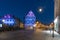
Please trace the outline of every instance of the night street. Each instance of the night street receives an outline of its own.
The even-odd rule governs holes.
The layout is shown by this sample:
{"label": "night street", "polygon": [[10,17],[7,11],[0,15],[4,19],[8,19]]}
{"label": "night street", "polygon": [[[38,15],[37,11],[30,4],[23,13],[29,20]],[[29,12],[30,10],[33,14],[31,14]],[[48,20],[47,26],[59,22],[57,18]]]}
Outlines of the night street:
{"label": "night street", "polygon": [[60,40],[60,39],[57,34],[53,39],[52,35],[47,33],[47,31],[45,34],[45,31],[38,30],[34,31],[30,30],[26,31],[27,30],[18,30],[20,31],[15,31],[3,32],[0,33],[0,40]]}
{"label": "night street", "polygon": [[60,0],[0,0],[0,40],[60,40]]}

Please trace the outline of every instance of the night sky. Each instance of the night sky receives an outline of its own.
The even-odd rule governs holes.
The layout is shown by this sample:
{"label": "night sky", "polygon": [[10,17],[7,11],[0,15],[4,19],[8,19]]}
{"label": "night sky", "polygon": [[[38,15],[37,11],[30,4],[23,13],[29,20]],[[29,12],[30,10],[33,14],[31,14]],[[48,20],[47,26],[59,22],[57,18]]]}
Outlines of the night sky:
{"label": "night sky", "polygon": [[[35,15],[37,20],[45,24],[51,24],[49,23],[53,22],[54,18],[54,1],[52,0],[0,0],[0,16],[2,16],[6,14],[9,14],[14,15],[19,18],[20,18],[20,20],[24,22],[24,18],[31,9],[33,11]],[[41,12],[39,12],[38,9],[41,8],[44,10]]]}

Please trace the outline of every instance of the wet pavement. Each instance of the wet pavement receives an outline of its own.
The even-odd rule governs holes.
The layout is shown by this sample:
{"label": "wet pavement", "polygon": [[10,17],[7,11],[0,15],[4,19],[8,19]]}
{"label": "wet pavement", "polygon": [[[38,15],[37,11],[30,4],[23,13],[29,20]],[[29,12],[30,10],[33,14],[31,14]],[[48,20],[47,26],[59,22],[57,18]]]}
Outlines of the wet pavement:
{"label": "wet pavement", "polygon": [[39,30],[39,31],[27,30],[17,30],[19,31],[14,31],[4,32],[0,32],[0,40],[60,40],[60,36],[56,35],[53,39],[52,34],[48,34],[44,32],[46,31],[43,32]]}

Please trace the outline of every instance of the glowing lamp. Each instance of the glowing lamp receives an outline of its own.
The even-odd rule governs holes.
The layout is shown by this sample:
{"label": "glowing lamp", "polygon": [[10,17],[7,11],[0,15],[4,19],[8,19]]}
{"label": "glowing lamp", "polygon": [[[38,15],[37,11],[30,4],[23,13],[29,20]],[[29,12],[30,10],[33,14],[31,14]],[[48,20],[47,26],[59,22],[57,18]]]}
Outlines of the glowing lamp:
{"label": "glowing lamp", "polygon": [[2,21],[3,22],[5,22],[4,18]]}

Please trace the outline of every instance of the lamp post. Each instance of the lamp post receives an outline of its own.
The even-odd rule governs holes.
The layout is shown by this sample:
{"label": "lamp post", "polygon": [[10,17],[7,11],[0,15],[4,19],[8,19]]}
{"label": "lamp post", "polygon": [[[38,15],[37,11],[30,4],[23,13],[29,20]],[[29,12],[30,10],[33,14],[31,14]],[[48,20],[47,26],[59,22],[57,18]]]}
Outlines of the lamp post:
{"label": "lamp post", "polygon": [[44,10],[41,8],[39,8],[39,12],[42,12]]}

